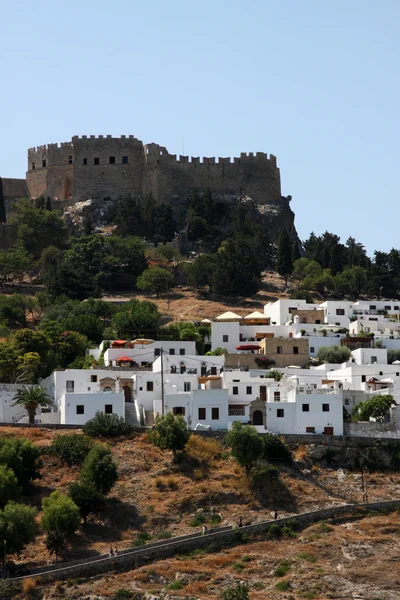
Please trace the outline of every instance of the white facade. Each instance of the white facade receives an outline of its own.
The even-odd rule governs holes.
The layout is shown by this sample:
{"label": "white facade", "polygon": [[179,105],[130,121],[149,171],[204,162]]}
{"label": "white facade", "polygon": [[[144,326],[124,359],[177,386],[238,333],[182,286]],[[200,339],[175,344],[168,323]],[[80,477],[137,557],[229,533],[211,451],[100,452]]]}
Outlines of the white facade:
{"label": "white facade", "polygon": [[387,365],[387,349],[371,348],[361,348],[352,351],[350,361],[355,363],[359,365],[365,365],[376,364]]}
{"label": "white facade", "polygon": [[132,348],[110,348],[105,351],[104,356],[104,362],[105,366],[116,366],[116,361],[121,357],[127,357],[136,362],[139,367],[149,363],[153,363],[155,359],[159,356],[162,350],[164,355],[169,356],[175,356],[196,355],[196,343],[193,341],[155,341],[149,344],[136,345]]}
{"label": "white facade", "polygon": [[[27,385],[27,386],[15,384],[0,384],[0,423],[24,422],[28,422],[28,415],[24,407],[19,405],[13,406],[14,402],[14,398],[18,390],[25,387],[29,388],[33,386]],[[36,412],[36,420],[41,422],[41,407],[39,406]]]}
{"label": "white facade", "polygon": [[264,315],[270,319],[271,325],[284,325],[292,320],[292,312],[298,310],[314,310],[318,308],[318,305],[308,303],[304,300],[296,299],[282,299],[269,303],[264,306]]}
{"label": "white facade", "polygon": [[227,390],[219,389],[203,389],[201,390],[195,390],[190,393],[167,394],[165,397],[165,412],[172,412],[175,414],[182,414],[187,422],[189,428],[194,429],[198,423],[202,425],[208,426],[213,430],[226,430],[228,421],[228,405]]}
{"label": "white facade", "polygon": [[125,418],[125,401],[123,393],[88,393],[71,393],[63,394],[60,399],[60,423],[71,425],[83,425],[89,420],[95,416],[98,411],[108,414],[114,413],[121,417]]}

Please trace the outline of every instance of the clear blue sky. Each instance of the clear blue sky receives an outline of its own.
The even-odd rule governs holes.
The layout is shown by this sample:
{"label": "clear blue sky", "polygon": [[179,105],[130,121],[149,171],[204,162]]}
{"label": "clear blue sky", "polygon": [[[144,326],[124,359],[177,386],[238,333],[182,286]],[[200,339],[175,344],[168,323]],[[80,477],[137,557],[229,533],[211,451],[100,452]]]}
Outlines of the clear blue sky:
{"label": "clear blue sky", "polygon": [[291,194],[299,235],[304,240],[313,229],[318,234],[328,229],[346,239],[350,234],[364,243],[369,251],[400,247],[398,215],[399,190],[400,96],[400,2],[396,0],[201,0],[151,0],[80,0],[35,2],[0,0],[1,39],[0,54],[0,176],[23,177],[26,167],[26,148],[44,143],[67,141],[75,134],[133,134],[146,143],[154,141],[166,146],[171,153],[182,154],[182,137],[185,154],[197,156],[238,156],[241,151],[264,151],[277,155],[281,173],[283,195]]}

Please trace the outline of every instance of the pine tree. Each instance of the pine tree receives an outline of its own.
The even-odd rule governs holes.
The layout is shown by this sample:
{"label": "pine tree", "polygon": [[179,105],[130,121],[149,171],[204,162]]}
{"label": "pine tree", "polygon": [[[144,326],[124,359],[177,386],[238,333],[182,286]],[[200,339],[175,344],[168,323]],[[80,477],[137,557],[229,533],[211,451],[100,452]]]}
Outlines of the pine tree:
{"label": "pine tree", "polygon": [[290,237],[285,227],[283,227],[280,235],[278,244],[277,263],[277,270],[279,274],[285,279],[285,285],[287,288],[287,281],[288,277],[292,272],[293,268],[292,257],[292,246],[291,242]]}
{"label": "pine tree", "polygon": [[6,215],[4,198],[3,189],[2,179],[0,176],[0,223],[6,223]]}
{"label": "pine tree", "polygon": [[294,241],[292,245],[292,250],[291,255],[292,263],[301,258],[301,255],[298,242]]}

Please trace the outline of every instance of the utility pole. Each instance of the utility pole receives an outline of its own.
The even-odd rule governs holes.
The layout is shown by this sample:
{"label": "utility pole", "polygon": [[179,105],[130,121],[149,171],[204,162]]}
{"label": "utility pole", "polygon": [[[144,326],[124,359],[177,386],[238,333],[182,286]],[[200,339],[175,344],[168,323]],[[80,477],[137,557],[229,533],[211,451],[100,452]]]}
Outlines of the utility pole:
{"label": "utility pole", "polygon": [[163,370],[164,372],[163,365],[163,349],[162,346],[160,350],[161,364],[161,384],[162,406],[162,410],[161,414],[164,415],[164,379]]}
{"label": "utility pole", "polygon": [[364,490],[365,502],[368,502],[368,495],[367,482],[367,478],[368,468],[366,467],[363,468],[364,472]]}
{"label": "utility pole", "polygon": [[212,530],[212,516],[213,508],[211,502],[211,495],[209,500],[210,502],[210,534]]}

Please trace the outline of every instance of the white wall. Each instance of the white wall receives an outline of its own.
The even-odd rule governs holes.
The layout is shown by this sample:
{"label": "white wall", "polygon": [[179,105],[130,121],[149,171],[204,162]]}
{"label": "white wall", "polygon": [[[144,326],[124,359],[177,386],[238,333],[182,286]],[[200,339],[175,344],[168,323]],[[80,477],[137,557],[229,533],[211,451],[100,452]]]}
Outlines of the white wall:
{"label": "white wall", "polygon": [[[220,369],[224,366],[225,360],[225,356],[205,356],[201,355],[191,356],[173,356],[167,355],[163,357],[163,366],[164,372],[169,373],[172,366],[174,366],[179,371],[181,364],[185,365],[186,371],[197,369],[197,374],[200,375],[202,366],[204,366],[208,369],[215,366],[217,369],[217,374],[220,374]],[[161,357],[157,357],[153,364],[153,372],[161,372]]]}
{"label": "white wall", "polygon": [[[154,402],[162,399],[161,376],[161,372],[145,372],[135,374],[133,378],[134,382],[134,395],[138,400],[140,405],[142,405],[146,411],[153,410]],[[171,394],[181,393],[185,391],[185,383],[190,385],[191,390],[197,389],[198,385],[197,375],[179,374],[164,373],[164,396]],[[153,383],[153,389],[148,389],[148,381]]]}
{"label": "white wall", "polygon": [[[73,393],[63,394],[61,401],[61,424],[67,424],[84,425],[89,419],[93,418],[98,411],[104,412],[106,405],[112,405],[112,412],[120,416],[125,417],[125,407],[124,394],[122,393]],[[76,406],[84,406],[84,414],[77,414]]]}
{"label": "white wall", "polygon": [[[17,422],[27,416],[27,411],[22,406],[18,405],[13,407],[15,395],[19,388],[25,387],[29,388],[33,386],[25,386],[14,384],[0,384],[0,422],[5,423]],[[37,412],[37,419],[40,419],[41,409],[39,406],[36,412]]]}
{"label": "white wall", "polygon": [[[206,390],[195,390],[192,395],[193,408],[192,421],[192,427],[194,428],[197,423],[210,426],[212,430],[227,429],[228,415],[228,394],[227,390],[221,389],[208,389]],[[198,408],[205,408],[206,412],[206,419],[200,421],[198,417]],[[219,419],[212,419],[212,408],[219,408]]]}
{"label": "white wall", "polygon": [[[211,325],[211,341],[212,351],[219,347],[225,349],[230,353],[236,353],[236,347],[239,343],[239,329],[240,327],[239,322],[219,322],[213,321]],[[224,336],[228,336],[227,341],[224,341]]]}
{"label": "white wall", "polygon": [[352,357],[357,365],[365,365],[374,363],[380,365],[387,365],[387,349],[369,348],[360,348],[351,352]]}
{"label": "white wall", "polygon": [[280,299],[273,303],[269,303],[264,306],[264,312],[265,316],[270,318],[271,325],[274,321],[278,325],[285,325],[287,322],[292,320],[292,316],[289,308],[305,310],[315,310],[319,306],[316,304],[307,304],[304,300],[294,299],[295,300]]}
{"label": "white wall", "polygon": [[171,351],[179,356],[183,351],[183,355],[196,355],[196,344],[192,341],[155,341],[153,343],[141,346],[136,344],[133,348],[109,348],[104,354],[104,360],[106,367],[120,357],[125,356],[131,358],[140,365],[143,363],[152,363],[156,357],[155,351],[162,349],[165,355],[169,355]]}
{"label": "white wall", "polygon": [[[324,428],[333,426],[334,430],[334,435],[343,435],[343,400],[341,394],[296,394],[296,433],[301,434],[306,434],[306,427],[315,427],[315,433],[319,434],[324,432]],[[323,412],[322,407],[323,404],[329,404],[329,412]],[[309,404],[309,412],[304,412],[302,409],[303,404]]]}

